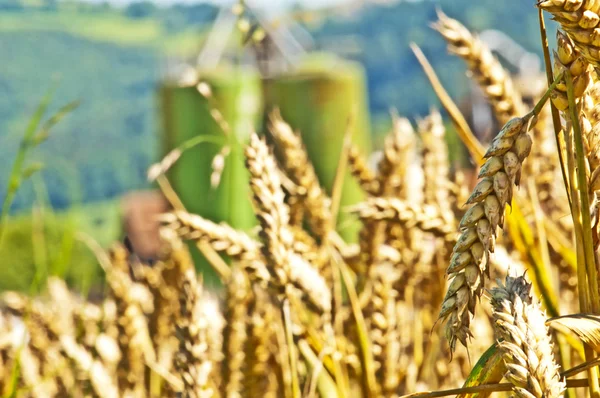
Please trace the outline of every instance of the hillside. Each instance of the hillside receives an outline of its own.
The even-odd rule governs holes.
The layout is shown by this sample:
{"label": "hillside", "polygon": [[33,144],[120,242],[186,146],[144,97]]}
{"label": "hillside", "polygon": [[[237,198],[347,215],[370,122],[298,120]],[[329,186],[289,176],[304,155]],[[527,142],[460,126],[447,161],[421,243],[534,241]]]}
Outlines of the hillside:
{"label": "hillside", "polygon": [[[0,167],[8,171],[28,119],[43,93],[55,83],[59,86],[53,102],[55,108],[74,99],[81,99],[82,105],[58,126],[50,139],[41,146],[34,157],[46,164],[45,178],[48,185],[51,203],[58,208],[64,208],[74,201],[91,201],[113,197],[127,190],[145,186],[145,170],[155,156],[156,142],[155,87],[160,78],[159,70],[167,55],[192,53],[196,51],[202,34],[201,28],[184,24],[175,30],[163,20],[133,13],[132,9],[118,10],[96,6],[66,7],[53,9],[25,8],[0,11],[0,50],[7,56],[0,66]],[[30,186],[25,184],[15,203],[17,209],[29,206],[33,197]],[[0,197],[4,196],[8,173],[0,173]]]}

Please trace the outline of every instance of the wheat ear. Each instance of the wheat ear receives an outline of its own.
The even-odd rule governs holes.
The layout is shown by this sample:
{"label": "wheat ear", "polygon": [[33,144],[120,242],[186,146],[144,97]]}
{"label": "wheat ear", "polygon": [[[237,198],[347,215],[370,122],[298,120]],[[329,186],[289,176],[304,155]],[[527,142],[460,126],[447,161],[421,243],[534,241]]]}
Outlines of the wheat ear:
{"label": "wheat ear", "polygon": [[260,235],[264,243],[262,249],[270,277],[270,286],[280,293],[287,294],[290,287],[295,286],[305,297],[307,302],[320,312],[329,313],[331,309],[331,294],[323,277],[306,261],[292,250],[293,235],[289,227],[289,211],[284,202],[284,196],[275,162],[264,140],[253,134],[250,138],[250,143],[246,150],[246,163],[251,176],[250,182],[253,193],[257,216],[261,225]]}
{"label": "wheat ear", "polygon": [[583,115],[586,120],[582,125],[582,131],[584,147],[587,161],[588,161],[590,182],[590,191],[595,191],[600,189],[600,82],[595,82],[588,87],[584,94],[583,103]]}
{"label": "wheat ear", "polygon": [[439,206],[443,216],[452,215],[452,204],[448,198],[452,196],[449,193],[450,188],[448,150],[445,140],[446,130],[440,113],[436,109],[432,109],[429,115],[418,122],[418,130],[422,143],[423,172],[424,176],[423,199],[425,204]]}
{"label": "wheat ear", "polygon": [[[406,184],[408,169],[414,159],[416,142],[414,130],[409,120],[405,118],[398,117],[396,113],[392,111],[392,129],[386,138],[382,156],[377,166],[377,181],[373,185],[378,189],[371,192],[374,197],[389,196],[398,196],[404,199],[408,199],[409,193]],[[379,248],[386,240],[386,224],[374,219],[363,219],[363,225],[360,231],[360,250],[359,261],[361,266],[359,271],[365,276],[369,275],[369,271],[378,260]]]}
{"label": "wheat ear", "polygon": [[450,52],[459,56],[466,61],[470,72],[484,92],[492,106],[499,121],[504,124],[513,117],[525,113],[521,98],[514,88],[512,80],[488,47],[476,36],[472,34],[466,27],[456,20],[448,17],[440,11],[438,15],[438,20],[433,26],[447,41]]}
{"label": "wheat ear", "polygon": [[245,361],[246,361],[244,348],[247,343],[248,313],[250,307],[253,300],[252,292],[247,275],[238,267],[233,267],[231,276],[227,282],[226,287],[225,310],[224,316],[226,321],[224,330],[223,345],[224,359],[222,369],[222,383],[221,387],[223,396],[233,398],[241,396],[245,379],[244,371]]}
{"label": "wheat ear", "polygon": [[217,224],[200,216],[188,213],[184,211],[175,211],[175,212],[162,215],[161,219],[165,227],[175,232],[177,236],[184,240],[191,240],[197,242],[208,242],[215,251],[224,253],[232,259],[240,261],[252,279],[262,282],[268,282],[270,277],[262,258],[261,245],[245,233],[234,229],[226,224]]}
{"label": "wheat ear", "polygon": [[[559,30],[557,33],[557,51],[554,52],[554,66],[553,70],[555,77],[567,70],[571,73],[573,80],[574,95],[577,100],[581,99],[591,80],[591,75],[588,67],[588,63],[576,48],[572,39]],[[568,108],[567,91],[566,82],[563,80],[556,88],[553,92],[551,98],[553,103],[559,110],[564,111]]]}
{"label": "wheat ear", "polygon": [[214,373],[208,342],[209,320],[203,312],[202,303],[202,287],[198,282],[195,272],[190,267],[184,274],[180,292],[180,311],[176,327],[177,335],[179,339],[179,349],[176,359],[176,367],[182,379],[184,388],[183,396],[189,398],[202,398],[215,395],[216,391],[212,383],[211,373]]}
{"label": "wheat ear", "polygon": [[62,349],[67,357],[73,361],[78,369],[88,375],[94,391],[100,398],[115,398],[119,396],[119,391],[112,377],[104,365],[99,361],[93,358],[90,352],[76,341],[70,334],[60,335],[59,339]]}
{"label": "wheat ear", "polygon": [[382,157],[378,164],[378,175],[379,189],[376,196],[398,196],[401,198],[407,198],[408,192],[406,185],[407,169],[414,160],[416,140],[414,130],[409,120],[405,118],[399,117],[394,113],[392,113],[392,130],[386,138]]}
{"label": "wheat ear", "polygon": [[387,262],[377,263],[370,275],[372,282],[372,292],[369,296],[369,301],[367,306],[363,311],[367,320],[376,369],[375,370],[378,383],[378,395],[385,397],[392,397],[397,389],[400,381],[399,359],[401,350],[398,326],[398,313],[396,307],[399,293],[393,288],[400,275],[393,263]]}
{"label": "wheat ear", "polygon": [[333,229],[332,220],[332,216],[330,210],[330,200],[320,185],[318,178],[308,156],[301,139],[281,117],[278,111],[274,111],[271,115],[270,122],[270,131],[283,152],[282,161],[283,167],[287,174],[293,182],[305,191],[305,196],[306,218],[311,230],[321,241],[326,239],[328,233]]}
{"label": "wheat ear", "polygon": [[356,179],[363,190],[370,195],[377,195],[380,189],[378,180],[374,172],[369,167],[359,148],[355,145],[351,144],[348,154],[348,166],[351,173]]}
{"label": "wheat ear", "polygon": [[184,211],[175,211],[175,212],[163,215],[161,219],[165,226],[175,231],[180,238],[185,240],[200,241],[207,241],[217,252],[223,252],[234,259],[238,260],[247,259],[255,259],[259,254],[260,245],[246,234],[244,232],[238,231],[225,224],[217,224],[200,216],[188,213]]}
{"label": "wheat ear", "polygon": [[446,320],[446,336],[454,352],[457,339],[465,346],[470,335],[469,326],[475,310],[476,302],[483,292],[490,254],[494,251],[495,237],[498,226],[502,227],[505,207],[511,202],[513,194],[513,186],[519,184],[521,164],[531,151],[532,142],[528,132],[535,118],[532,112],[524,117],[512,118],[501,130],[492,143],[485,155],[486,160],[479,173],[481,181],[477,184],[467,202],[471,207],[462,218],[459,226],[461,234],[453,250],[447,273],[452,280],[448,288],[439,317]]}
{"label": "wheat ear", "polygon": [[573,0],[541,0],[537,5],[542,9],[552,14],[554,18],[561,26],[587,61],[596,67],[600,66],[600,27],[598,27],[600,20],[599,14],[600,8],[600,3],[596,1]]}
{"label": "wheat ear", "polygon": [[248,343],[245,348],[246,350],[247,376],[245,380],[245,390],[248,396],[262,396],[266,398],[276,398],[282,391],[282,368],[278,362],[279,348],[277,338],[277,329],[281,324],[279,310],[269,296],[267,291],[260,289],[254,289],[254,299],[253,304],[249,310],[249,328]]}
{"label": "wheat ear", "polygon": [[505,378],[514,385],[513,390],[517,397],[528,398],[534,397],[557,398],[562,396],[565,390],[565,384],[561,379],[558,366],[554,358],[553,346],[546,323],[547,318],[541,308],[539,303],[534,303],[530,294],[531,284],[525,280],[524,276],[516,277],[507,276],[504,286],[499,280],[499,286],[491,290],[494,326],[507,370]]}
{"label": "wheat ear", "polygon": [[129,266],[127,262],[127,254],[124,248],[119,245],[113,248],[111,252],[112,266],[105,271],[110,294],[114,298],[117,308],[117,324],[119,336],[118,343],[123,355],[118,367],[119,388],[130,394],[144,394],[146,377],[145,373],[147,360],[154,362],[155,358],[155,353],[150,336],[145,315],[154,311],[151,293],[147,287],[132,280],[129,275]]}
{"label": "wheat ear", "polygon": [[365,222],[385,221],[392,224],[396,223],[401,225],[407,230],[415,228],[442,238],[451,243],[456,242],[456,236],[455,225],[444,219],[439,209],[435,206],[428,205],[416,206],[396,198],[370,198],[353,208],[358,214],[359,218]]}
{"label": "wheat ear", "polygon": [[[600,151],[599,147],[600,141],[600,108],[597,103],[600,98],[600,83],[592,79],[592,72],[587,60],[583,57],[572,39],[560,31],[557,31],[557,50],[554,55],[555,61],[555,75],[568,70],[573,78],[573,88],[582,135],[587,166],[587,174],[590,181],[590,195],[594,200],[593,193],[600,185]],[[566,83],[563,79],[554,91],[552,99],[557,108],[563,111],[563,115],[567,123],[566,128],[570,128],[571,118],[567,111],[568,105],[566,90]]]}

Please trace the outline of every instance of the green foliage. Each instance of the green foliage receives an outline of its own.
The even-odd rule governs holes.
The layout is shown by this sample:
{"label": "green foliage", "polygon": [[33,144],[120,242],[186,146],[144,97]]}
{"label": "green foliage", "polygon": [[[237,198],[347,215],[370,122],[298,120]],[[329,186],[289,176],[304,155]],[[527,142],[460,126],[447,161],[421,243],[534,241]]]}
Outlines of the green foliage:
{"label": "green foliage", "polygon": [[54,93],[54,89],[51,89],[44,97],[38,106],[35,112],[29,121],[26,130],[21,139],[17,153],[8,178],[7,190],[2,203],[0,215],[0,245],[2,245],[3,234],[7,216],[17,192],[24,182],[29,180],[36,173],[44,168],[43,163],[37,161],[31,162],[27,165],[28,160],[27,156],[30,151],[36,148],[41,144],[48,139],[51,129],[65,117],[69,113],[77,107],[79,103],[77,101],[67,104],[61,108],[40,126],[40,125]]}
{"label": "green foliage", "polygon": [[[49,186],[51,203],[60,208],[66,207],[75,199],[91,201],[113,196],[126,190],[144,186],[145,169],[153,157],[156,143],[153,126],[154,86],[158,55],[142,49],[121,48],[108,44],[92,42],[61,33],[46,33],[43,42],[35,32],[0,34],[0,46],[13,55],[10,63],[4,63],[0,68],[0,86],[9,94],[0,96],[0,147],[4,156],[0,156],[0,169],[10,169],[32,106],[31,99],[39,97],[40,87],[46,87],[53,76],[58,73],[64,76],[54,98],[82,99],[81,107],[71,116],[56,127],[52,138],[41,144],[32,156],[48,165],[49,170],[43,173]],[[29,207],[33,200],[32,188],[24,186],[17,198],[17,208]],[[5,197],[8,176],[2,172],[0,176],[0,197]],[[44,59],[44,68],[39,68],[38,58]]]}
{"label": "green foliage", "polygon": [[31,213],[15,216],[8,221],[0,251],[2,262],[0,269],[0,291],[12,289],[28,292],[34,286],[44,286],[43,282],[48,275],[56,275],[66,279],[69,284],[81,291],[86,292],[102,278],[103,274],[96,259],[89,249],[77,239],[76,233],[84,233],[92,236],[101,245],[105,247],[121,236],[121,229],[118,202],[101,202],[73,208],[67,212],[54,213],[49,209],[37,209]]}

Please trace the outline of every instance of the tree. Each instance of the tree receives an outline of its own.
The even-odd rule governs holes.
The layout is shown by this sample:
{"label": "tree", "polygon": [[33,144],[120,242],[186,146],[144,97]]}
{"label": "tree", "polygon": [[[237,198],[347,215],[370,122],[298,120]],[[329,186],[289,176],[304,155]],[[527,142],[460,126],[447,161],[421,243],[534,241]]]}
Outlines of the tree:
{"label": "tree", "polygon": [[139,19],[151,17],[155,13],[156,9],[155,4],[149,1],[141,1],[139,2],[135,2],[131,4],[125,9],[124,14],[128,17],[134,19]]}

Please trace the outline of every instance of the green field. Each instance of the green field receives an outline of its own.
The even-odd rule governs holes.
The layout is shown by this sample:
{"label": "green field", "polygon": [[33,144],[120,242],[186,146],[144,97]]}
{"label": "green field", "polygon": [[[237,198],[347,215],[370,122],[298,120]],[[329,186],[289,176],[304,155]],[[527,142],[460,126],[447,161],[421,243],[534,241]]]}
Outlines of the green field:
{"label": "green field", "polygon": [[80,240],[81,233],[90,237],[103,247],[107,247],[121,237],[121,214],[118,200],[114,200],[75,206],[68,211],[54,212],[49,208],[35,208],[28,212],[15,215],[8,220],[0,250],[3,265],[0,269],[0,291],[11,289],[35,293],[48,275],[57,275],[67,280],[72,286],[85,292],[94,286],[98,286],[97,282],[103,278],[103,273],[93,253]]}
{"label": "green field", "polygon": [[188,28],[181,32],[169,33],[158,20],[153,19],[133,20],[113,11],[88,14],[75,11],[63,11],[59,13],[37,12],[28,12],[26,18],[19,14],[8,13],[0,14],[0,34],[10,32],[43,32],[64,33],[83,39],[116,44],[123,46],[142,46],[152,48],[168,54],[188,54],[197,50],[203,34],[198,29]]}

